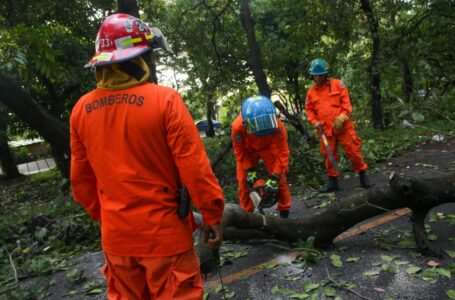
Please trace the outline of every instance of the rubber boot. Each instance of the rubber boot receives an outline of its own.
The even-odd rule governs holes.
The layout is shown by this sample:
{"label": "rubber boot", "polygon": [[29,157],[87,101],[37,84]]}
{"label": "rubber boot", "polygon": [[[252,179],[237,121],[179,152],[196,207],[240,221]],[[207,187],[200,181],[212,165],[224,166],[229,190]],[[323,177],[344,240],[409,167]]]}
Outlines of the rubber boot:
{"label": "rubber boot", "polygon": [[360,185],[364,188],[369,188],[375,185],[375,183],[370,180],[367,176],[364,170],[363,172],[359,172]]}
{"label": "rubber boot", "polygon": [[280,215],[281,218],[286,219],[289,217],[289,210],[282,210],[284,211],[279,211]]}
{"label": "rubber boot", "polygon": [[339,190],[338,182],[337,177],[331,176],[329,176],[329,180],[327,184],[326,185],[321,187],[319,190],[320,193],[328,193],[330,192]]}

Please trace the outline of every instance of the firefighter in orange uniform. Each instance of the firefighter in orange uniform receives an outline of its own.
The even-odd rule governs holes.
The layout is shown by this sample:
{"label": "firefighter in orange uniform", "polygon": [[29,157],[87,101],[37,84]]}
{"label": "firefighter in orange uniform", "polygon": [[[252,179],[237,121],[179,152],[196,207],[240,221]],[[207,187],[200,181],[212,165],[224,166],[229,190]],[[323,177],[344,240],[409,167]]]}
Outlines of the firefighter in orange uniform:
{"label": "firefighter in orange uniform", "polygon": [[237,169],[238,189],[240,205],[246,212],[253,212],[255,208],[249,196],[250,191],[257,179],[257,170],[259,159],[262,159],[269,174],[269,178],[265,181],[264,190],[267,193],[279,193],[278,204],[278,209],[282,218],[288,218],[291,205],[291,197],[286,180],[286,176],[290,152],[287,142],[287,132],[282,122],[276,118],[275,106],[268,97],[261,96],[257,96],[246,99],[242,106],[241,113],[233,122],[231,136],[237,164]]}
{"label": "firefighter in orange uniform", "polygon": [[[361,186],[367,189],[375,184],[367,177],[366,172],[368,167],[363,158],[361,151],[362,142],[355,132],[352,122],[349,118],[352,108],[348,91],[342,81],[337,79],[328,78],[329,66],[325,60],[319,58],[311,61],[309,74],[313,76],[315,83],[308,91],[307,94],[305,107],[310,124],[316,127],[322,126],[324,132],[327,138],[329,146],[336,160],[338,160],[338,143],[342,146],[351,162],[355,172],[358,172]],[[324,144],[321,138],[320,147],[321,152],[325,158],[325,164],[329,179],[328,183],[318,191],[325,193],[338,190],[338,179],[339,173],[331,164]]]}
{"label": "firefighter in orange uniform", "polygon": [[150,70],[144,57],[156,48],[168,48],[160,31],[152,30],[141,20],[126,14],[115,14],[107,17],[100,27],[96,42],[96,53],[86,65],[94,70],[98,87],[82,96],[73,108],[70,121],[71,145],[71,181],[74,197],[101,226],[102,245],[106,263],[102,270],[107,279],[107,294],[110,299],[202,299],[202,279],[193,245],[191,213],[185,217],[178,217],[178,190],[184,185],[191,196],[193,203],[203,215],[203,233],[209,247],[218,248],[222,241],[222,233],[220,225],[224,204],[222,191],[212,171],[202,143],[191,116],[177,91],[149,82]]}

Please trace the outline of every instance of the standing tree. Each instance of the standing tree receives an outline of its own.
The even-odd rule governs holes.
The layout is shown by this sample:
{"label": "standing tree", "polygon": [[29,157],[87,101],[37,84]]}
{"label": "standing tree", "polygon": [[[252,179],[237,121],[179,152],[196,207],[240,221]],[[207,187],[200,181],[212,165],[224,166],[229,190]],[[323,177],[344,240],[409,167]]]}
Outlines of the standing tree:
{"label": "standing tree", "polygon": [[370,86],[371,98],[372,119],[374,128],[383,128],[383,118],[381,100],[381,81],[379,69],[379,55],[380,47],[379,26],[378,21],[369,0],[360,0],[361,8],[365,14],[367,19],[368,24],[370,31],[372,42],[371,57],[368,68],[368,72],[370,76],[371,84]]}

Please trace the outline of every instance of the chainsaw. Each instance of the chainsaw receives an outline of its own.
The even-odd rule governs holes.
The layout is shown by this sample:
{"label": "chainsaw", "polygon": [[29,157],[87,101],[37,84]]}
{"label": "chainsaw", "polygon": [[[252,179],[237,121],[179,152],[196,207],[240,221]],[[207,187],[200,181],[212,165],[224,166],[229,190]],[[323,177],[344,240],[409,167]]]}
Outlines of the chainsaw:
{"label": "chainsaw", "polygon": [[264,215],[264,213],[263,209],[265,208],[269,208],[273,206],[277,203],[279,197],[279,193],[277,192],[273,193],[267,192],[266,194],[264,186],[266,181],[263,179],[258,179],[254,184],[252,188],[250,188],[250,193],[249,195],[255,207],[259,212],[260,213]]}

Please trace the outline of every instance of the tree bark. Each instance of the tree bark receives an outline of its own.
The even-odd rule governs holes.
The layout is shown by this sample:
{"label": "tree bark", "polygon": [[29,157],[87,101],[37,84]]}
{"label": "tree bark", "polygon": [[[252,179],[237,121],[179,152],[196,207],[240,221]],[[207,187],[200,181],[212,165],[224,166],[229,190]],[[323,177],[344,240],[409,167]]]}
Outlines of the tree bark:
{"label": "tree bark", "polygon": [[15,160],[10,150],[8,143],[7,129],[7,125],[4,118],[1,118],[0,123],[0,161],[3,173],[7,179],[12,179],[20,177],[21,175],[18,170],[16,165]]}
{"label": "tree bark", "polygon": [[66,158],[66,168],[60,169],[63,175],[68,178],[70,174],[66,171],[69,170],[70,146],[70,140],[69,131],[67,125],[56,118],[43,108],[26,92],[13,82],[0,74],[0,101],[26,123],[35,130],[54,148],[62,153]]}
{"label": "tree bark", "polygon": [[372,98],[371,100],[372,116],[373,126],[376,128],[383,128],[383,120],[380,89],[381,87],[381,81],[380,74],[378,66],[379,60],[380,41],[379,34],[379,26],[378,21],[374,13],[372,6],[368,0],[360,0],[361,8],[366,15],[371,35],[372,43],[372,49],[371,58],[367,70],[369,74],[371,82],[370,90]]}
{"label": "tree bark", "polygon": [[210,160],[212,169],[215,171],[219,164],[228,153],[231,149],[233,146],[232,141],[229,136],[229,140],[226,144],[217,154],[214,158]]}
{"label": "tree bark", "polygon": [[[266,237],[295,243],[299,240],[306,240],[309,236],[314,236],[318,245],[323,246],[329,245],[336,236],[360,222],[388,211],[407,207],[413,211],[413,228],[417,244],[421,251],[438,252],[432,248],[426,237],[423,221],[427,212],[432,208],[442,204],[455,201],[455,173],[449,175],[432,179],[419,180],[411,177],[402,177],[392,174],[387,187],[378,187],[346,197],[329,207],[324,211],[318,214],[302,220],[290,219],[281,219],[277,217],[265,216],[254,213],[246,213],[238,206],[234,204],[228,204],[225,209],[222,223],[225,230],[225,239],[238,239],[239,233],[232,229],[241,230],[248,230],[251,234],[248,238],[255,238],[257,232]],[[231,231],[232,236],[228,236]]]}
{"label": "tree bark", "polygon": [[268,84],[266,75],[264,71],[263,66],[261,51],[260,47],[256,39],[255,33],[254,22],[252,18],[248,0],[240,0],[240,15],[241,23],[246,33],[248,46],[249,50],[249,57],[250,63],[254,77],[260,93],[265,96],[269,98],[271,97],[271,90]]}
{"label": "tree bark", "polygon": [[413,90],[413,81],[412,74],[410,68],[408,59],[406,56],[402,56],[401,61],[402,61],[403,81],[403,87],[402,87],[405,99],[408,103],[410,101],[412,96]]}
{"label": "tree bark", "polygon": [[287,109],[278,101],[274,102],[276,108],[281,112],[298,131],[302,134],[303,138],[308,142],[311,138],[302,123],[299,117],[295,115],[291,115]]}
{"label": "tree bark", "polygon": [[140,18],[138,5],[136,0],[118,0],[117,2],[118,12],[125,13],[133,16],[137,18]]}
{"label": "tree bark", "polygon": [[[214,125],[212,121],[213,115],[213,108],[212,101],[209,99],[207,99],[206,102],[206,116],[208,124],[208,129],[206,132],[206,137],[210,137],[211,138],[215,137],[215,134]],[[211,95],[207,95],[210,97],[211,97]]]}

